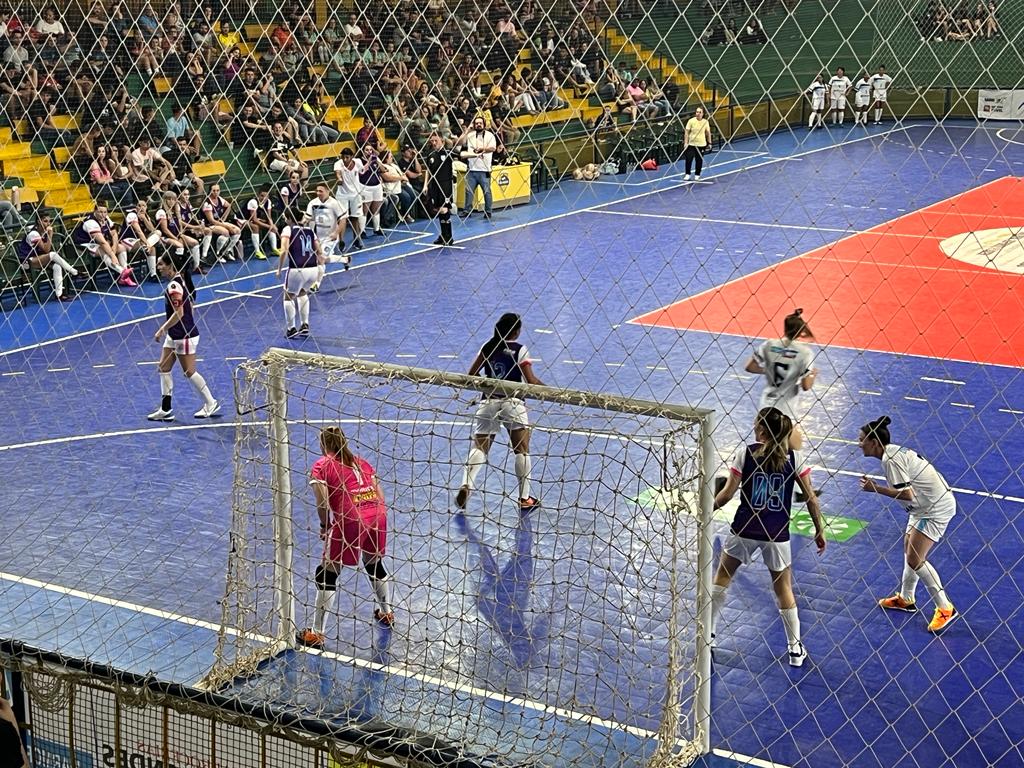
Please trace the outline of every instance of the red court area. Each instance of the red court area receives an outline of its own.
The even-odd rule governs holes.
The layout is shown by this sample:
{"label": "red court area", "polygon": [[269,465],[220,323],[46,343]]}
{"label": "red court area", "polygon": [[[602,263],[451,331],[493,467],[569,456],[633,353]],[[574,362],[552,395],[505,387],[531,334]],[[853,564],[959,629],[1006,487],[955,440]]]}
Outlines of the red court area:
{"label": "red court area", "polygon": [[819,343],[861,349],[1012,366],[1024,366],[1024,232],[1024,178],[1005,177],[919,210],[636,318],[639,324],[759,337],[779,336],[782,317],[795,307],[803,307]]}

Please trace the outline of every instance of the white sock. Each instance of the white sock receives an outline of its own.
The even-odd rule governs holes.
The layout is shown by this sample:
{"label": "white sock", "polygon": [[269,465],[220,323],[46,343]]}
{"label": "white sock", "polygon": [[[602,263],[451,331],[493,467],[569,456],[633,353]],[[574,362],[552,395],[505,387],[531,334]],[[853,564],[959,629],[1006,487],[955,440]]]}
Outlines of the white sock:
{"label": "white sock", "polygon": [[55,263],[61,266],[65,272],[72,276],[77,276],[79,271],[75,268],[59,254],[55,252],[51,252],[49,256],[51,263]]}
{"label": "white sock", "polygon": [[202,259],[206,259],[208,255],[212,242],[213,237],[212,233],[208,233],[204,235],[201,245],[201,255]]}
{"label": "white sock", "polygon": [[52,260],[51,265],[55,296],[59,297],[63,296],[64,284],[64,270],[60,263]]}
{"label": "white sock", "polygon": [[168,406],[173,393],[173,378],[171,372],[159,372],[160,385],[160,389],[163,403],[163,398],[167,398]]}
{"label": "white sock", "polygon": [[254,232],[250,234],[250,237],[254,252],[258,252],[260,249],[260,239],[258,234]]}
{"label": "white sock", "polygon": [[279,245],[278,236],[276,232],[270,231],[267,236],[270,243],[271,249],[275,251],[278,250]]}
{"label": "white sock", "polygon": [[148,270],[148,275],[157,275],[156,264],[156,254],[155,249],[146,249],[146,259]]}
{"label": "white sock", "polygon": [[322,282],[324,278],[326,273],[326,269],[325,265],[317,265],[317,277],[316,282],[318,286]]}
{"label": "white sock", "polygon": [[324,590],[318,589],[316,593],[313,631],[323,635],[326,616],[332,605],[336,594],[336,590]]}
{"label": "white sock", "polygon": [[211,406],[216,402],[211,393],[204,378],[197,372],[192,373],[192,376],[188,377],[190,382],[204,401],[207,406]]}
{"label": "white sock", "polygon": [[303,294],[297,297],[297,306],[299,318],[299,322],[302,324],[308,325],[309,321],[310,307],[310,300],[308,295]]}
{"label": "white sock", "polygon": [[286,328],[290,330],[296,328],[296,307],[294,299],[285,298],[283,302],[284,313],[286,320]]}
{"label": "white sock", "polygon": [[927,560],[921,567],[917,569],[916,573],[925,584],[934,602],[939,609],[948,610],[953,607],[942,586],[940,578],[936,570]]}
{"label": "white sock", "polygon": [[798,651],[801,638],[800,635],[800,623],[798,614],[798,610],[795,606],[791,608],[780,609],[780,613],[784,626],[787,638],[788,645],[790,652],[794,652]]}
{"label": "white sock", "polygon": [[105,266],[112,271],[119,275],[124,271],[124,268],[118,263],[116,259],[111,257],[104,252],[103,251],[101,258]]}
{"label": "white sock", "polygon": [[216,242],[216,252],[219,256],[223,256],[226,251],[226,245],[229,239],[227,236],[218,236]]}
{"label": "white sock", "polygon": [[379,212],[371,215],[371,223],[374,230],[380,230],[380,216]]}
{"label": "white sock", "polygon": [[228,248],[229,251],[233,251],[237,245],[240,241],[241,237],[241,233],[231,236],[229,241]]}
{"label": "white sock", "polygon": [[392,610],[390,600],[389,588],[390,578],[386,577],[382,579],[377,578],[369,574],[367,574],[379,608],[382,613],[390,613]]}
{"label": "white sock", "polygon": [[812,112],[809,117],[808,126],[809,128],[813,128],[815,123],[817,113],[813,112]]}
{"label": "white sock", "polygon": [[879,108],[874,111],[874,118],[875,122],[881,122],[882,110]]}
{"label": "white sock", "polygon": [[487,454],[483,451],[474,445],[470,450],[467,462],[464,471],[463,481],[462,485],[473,489],[475,480],[480,471],[486,463],[487,459]]}
{"label": "white sock", "polygon": [[532,463],[530,456],[527,454],[515,454],[515,470],[519,485],[519,499],[526,499],[530,497],[531,478],[530,478]]}
{"label": "white sock", "polygon": [[900,592],[900,594],[906,602],[914,603],[916,590],[920,576],[905,561]]}
{"label": "white sock", "polygon": [[198,244],[190,247],[190,252],[194,269],[200,267],[201,255],[200,247]]}
{"label": "white sock", "polygon": [[713,585],[711,596],[711,625],[710,630],[712,635],[717,634],[717,626],[721,610],[725,601],[728,588],[725,586]]}

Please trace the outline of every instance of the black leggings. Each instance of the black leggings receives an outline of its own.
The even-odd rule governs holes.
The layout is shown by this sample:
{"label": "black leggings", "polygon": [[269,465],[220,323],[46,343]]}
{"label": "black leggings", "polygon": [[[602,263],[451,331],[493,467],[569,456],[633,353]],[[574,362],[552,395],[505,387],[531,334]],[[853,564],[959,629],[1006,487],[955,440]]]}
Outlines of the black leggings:
{"label": "black leggings", "polygon": [[689,175],[695,160],[696,163],[696,175],[700,175],[703,167],[703,148],[701,148],[691,145],[686,148],[684,153],[685,163],[685,173]]}

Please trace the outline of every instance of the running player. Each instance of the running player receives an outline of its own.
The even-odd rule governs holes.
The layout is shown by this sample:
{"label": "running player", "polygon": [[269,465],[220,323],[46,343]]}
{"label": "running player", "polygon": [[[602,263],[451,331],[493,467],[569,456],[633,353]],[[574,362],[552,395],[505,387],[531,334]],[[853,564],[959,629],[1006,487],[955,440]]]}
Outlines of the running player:
{"label": "running player", "polygon": [[213,229],[206,225],[196,209],[191,206],[190,193],[189,189],[182,189],[178,195],[178,213],[183,232],[201,243],[198,271],[204,274],[206,270],[206,258],[210,249],[214,233]]}
{"label": "running player", "polygon": [[893,78],[887,74],[885,66],[879,66],[877,72],[871,77],[872,89],[872,96],[874,103],[874,125],[881,125],[883,109],[887,103],[887,95]]}
{"label": "running player", "polygon": [[156,225],[161,235],[161,243],[167,247],[173,248],[176,256],[182,257],[187,247],[191,257],[193,271],[202,272],[200,261],[200,248],[199,241],[189,235],[185,234],[184,226],[181,222],[178,195],[172,191],[164,193],[162,200],[162,207],[158,209],[155,216]]}
{"label": "running player", "polygon": [[162,351],[158,366],[162,399],[160,407],[146,417],[152,421],[173,421],[175,417],[172,406],[173,381],[172,372],[176,358],[185,375],[204,401],[204,405],[193,415],[197,418],[207,418],[216,415],[220,409],[218,401],[214,399],[203,377],[196,370],[196,355],[199,339],[199,335],[194,313],[195,290],[187,270],[179,271],[168,253],[163,253],[158,261],[159,274],[170,281],[164,292],[166,320],[154,334],[155,341],[162,342]]}
{"label": "running player", "polygon": [[[290,208],[285,212],[287,224],[282,231],[282,247],[277,273],[278,279],[285,270],[283,303],[286,322],[286,337],[309,336],[309,292],[320,276],[318,269],[324,260],[321,245],[313,229],[296,223],[294,210]],[[296,315],[301,325],[296,327]]]}
{"label": "running player", "polygon": [[139,199],[134,208],[126,212],[123,226],[124,236],[119,239],[124,244],[130,259],[130,254],[139,251],[144,253],[148,269],[146,280],[151,281],[159,281],[156,265],[156,245],[161,241],[161,235],[148,216],[146,199]]}
{"label": "running player", "polygon": [[825,102],[825,96],[827,88],[825,83],[823,74],[819,73],[812,84],[807,88],[805,92],[810,98],[810,113],[808,125],[809,129],[813,129],[817,126],[824,126]]}
{"label": "running player", "polygon": [[231,210],[231,203],[220,195],[220,184],[214,184],[211,188],[209,197],[203,204],[201,210],[203,220],[217,238],[216,249],[217,259],[220,263],[236,260],[235,247],[241,238],[241,228],[228,220]]}
{"label": "running player", "polygon": [[747,372],[765,376],[766,385],[760,397],[759,410],[769,407],[774,407],[782,411],[792,422],[794,427],[788,443],[795,450],[801,450],[803,443],[803,436],[798,426],[799,422],[795,407],[801,393],[812,389],[818,372],[813,368],[813,350],[801,339],[814,339],[811,330],[802,315],[802,308],[785,317],[782,338],[765,340],[754,353],[744,368]]}
{"label": "running player", "polygon": [[[524,510],[539,506],[539,500],[531,495],[531,459],[529,453],[530,430],[526,406],[521,398],[485,394],[476,412],[472,445],[464,471],[462,484],[456,496],[456,505],[464,510],[477,475],[486,463],[489,450],[502,425],[508,431],[515,458],[515,471],[518,479],[520,508]],[[520,316],[514,313],[505,313],[496,322],[493,336],[485,343],[473,361],[468,372],[471,377],[481,372],[488,378],[533,384],[542,384],[534,372],[526,347],[517,341],[523,324]]]}
{"label": "running player", "polygon": [[[352,247],[359,250],[363,247],[361,236],[362,230],[360,219],[363,207],[361,191],[360,174],[363,168],[361,160],[355,157],[351,148],[346,147],[342,150],[340,158],[333,166],[337,182],[335,197],[347,212],[347,220],[352,225],[353,233]],[[338,233],[339,250],[344,250],[344,238],[346,227],[346,219],[342,218]]]}
{"label": "running player", "polygon": [[883,609],[913,612],[917,610],[915,596],[918,581],[923,581],[936,606],[927,631],[939,633],[959,616],[943,588],[939,575],[928,559],[931,550],[943,537],[956,511],[955,497],[946,481],[933,465],[914,451],[891,443],[889,430],[890,418],[886,415],[863,426],[859,433],[859,444],[864,456],[876,458],[881,461],[888,485],[881,484],[865,476],[861,478],[860,484],[863,491],[882,495],[899,501],[910,514],[904,537],[904,564],[901,587],[897,593],[878,602]]}
{"label": "running player", "polygon": [[49,213],[39,212],[35,226],[14,246],[20,269],[27,271],[33,268],[42,270],[51,267],[54,296],[60,301],[71,301],[75,297],[72,293],[64,291],[64,275],[77,276],[78,271],[54,249],[52,219]]}
{"label": "running player", "polygon": [[847,96],[852,86],[850,79],[846,76],[844,68],[839,67],[836,72],[830,79],[828,84],[830,99],[830,109],[832,113],[832,125],[843,125],[845,118],[845,113]]}
{"label": "running player", "polygon": [[326,616],[334,600],[341,566],[355,566],[361,561],[376,598],[375,620],[386,626],[393,626],[395,620],[389,593],[389,578],[382,561],[386,548],[387,516],[385,501],[376,472],[368,462],[353,453],[342,429],[332,426],[321,431],[320,444],[323,455],[312,465],[310,483],[314,491],[320,526],[320,536],[325,542],[322,561],[315,572],[316,596],[313,626],[298,632],[298,641],[303,645],[322,648],[326,640],[324,632]]}
{"label": "running player", "polygon": [[855,85],[855,123],[867,126],[869,110],[872,105],[872,80],[866,69]]}
{"label": "running player", "polygon": [[330,196],[329,188],[326,182],[319,182],[316,187],[316,197],[308,203],[302,223],[312,223],[317,238],[320,242],[324,260],[317,268],[318,272],[316,280],[310,290],[314,292],[318,291],[326,272],[326,262],[340,260],[347,271],[350,267],[351,257],[343,252],[338,255],[338,251],[343,251],[344,244],[343,237],[345,226],[345,217],[351,211],[348,207]]}
{"label": "running player", "polygon": [[249,200],[246,208],[248,217],[247,223],[253,248],[253,256],[258,260],[266,260],[266,256],[261,249],[261,234],[265,233],[273,255],[280,255],[281,251],[278,248],[278,232],[273,215],[273,206],[270,198],[271,184],[263,184],[259,189],[254,197]]}
{"label": "running player", "polygon": [[118,276],[117,284],[126,287],[136,287],[133,270],[128,266],[127,247],[118,241],[117,235],[111,226],[107,206],[100,202],[95,208],[93,213],[77,225],[72,232],[72,240],[78,249],[92,256],[99,256],[105,266]]}
{"label": "running player", "polygon": [[714,640],[718,620],[730,583],[740,566],[750,563],[759,551],[772,579],[772,583],[787,638],[790,666],[801,667],[808,655],[801,639],[799,618],[792,586],[791,570],[790,523],[794,485],[799,485],[808,500],[807,506],[815,528],[815,542],[820,556],[826,548],[823,523],[818,502],[809,479],[810,467],[806,466],[800,453],[791,448],[788,441],[793,422],[778,409],[769,407],[759,411],[755,423],[755,444],[739,447],[733,454],[728,481],[715,497],[714,508],[719,509],[731,500],[737,489],[741,489],[741,500],[723,547],[712,589],[711,633]]}

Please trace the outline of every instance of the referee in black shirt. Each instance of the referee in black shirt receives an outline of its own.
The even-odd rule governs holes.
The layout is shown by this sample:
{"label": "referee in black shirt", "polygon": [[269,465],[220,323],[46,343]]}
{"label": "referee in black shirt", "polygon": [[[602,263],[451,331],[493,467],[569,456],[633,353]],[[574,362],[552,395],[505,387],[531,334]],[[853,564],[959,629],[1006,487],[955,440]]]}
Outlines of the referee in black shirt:
{"label": "referee in black shirt", "polygon": [[424,160],[427,178],[426,185],[427,207],[431,214],[437,216],[440,226],[440,236],[433,244],[438,245],[453,245],[451,217],[454,181],[453,158],[452,151],[445,147],[444,142],[439,133],[433,131],[429,137],[429,151]]}

